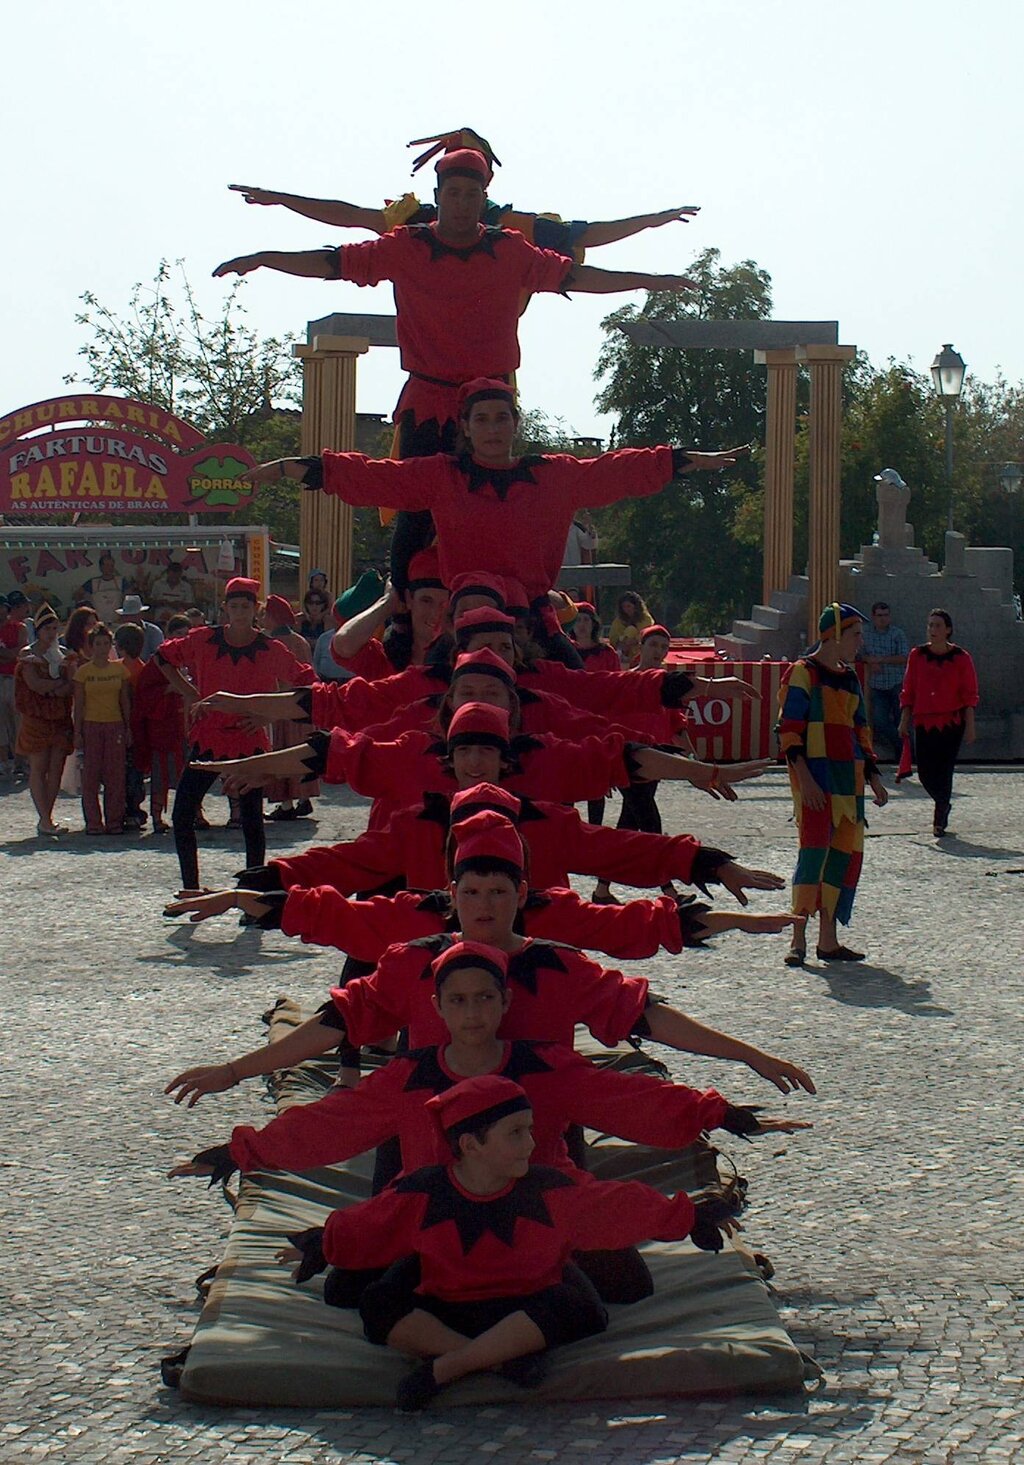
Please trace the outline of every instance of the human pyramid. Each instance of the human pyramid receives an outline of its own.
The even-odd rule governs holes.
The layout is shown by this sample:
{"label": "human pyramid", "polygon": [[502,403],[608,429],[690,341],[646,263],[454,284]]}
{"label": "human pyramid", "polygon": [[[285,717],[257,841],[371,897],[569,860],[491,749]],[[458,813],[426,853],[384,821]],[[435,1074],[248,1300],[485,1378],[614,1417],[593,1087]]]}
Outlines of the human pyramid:
{"label": "human pyramid", "polygon": [[[182,861],[183,891],[167,912],[199,921],[238,908],[250,922],[345,952],[341,981],[318,1012],[284,1038],[226,1063],[187,1069],[167,1086],[180,1104],[339,1049],[340,1081],[323,1100],[292,1108],[259,1130],[247,1125],[170,1173],[225,1179],[235,1171],[302,1171],[378,1150],[373,1199],[334,1212],[324,1227],[292,1236],[279,1255],[300,1284],[327,1267],[324,1302],[359,1309],[367,1339],[417,1360],[398,1388],[398,1407],[418,1410],[459,1377],[493,1369],[526,1389],[541,1382],[548,1352],[605,1329],[608,1303],[636,1303],[653,1289],[638,1243],[686,1238],[712,1252],[735,1227],[743,1196],[726,1185],[668,1197],[643,1184],[590,1177],[575,1126],[588,1126],[633,1142],[681,1149],[714,1127],[745,1137],[808,1127],[674,1082],[599,1066],[573,1050],[579,1024],[607,1047],[644,1040],[747,1065],[784,1093],[815,1088],[802,1068],[707,1026],[590,954],[638,960],[725,932],[781,933],[801,917],[748,914],[746,890],[779,890],[785,882],[687,834],[657,834],[585,824],[571,804],[659,780],[683,780],[715,798],[736,799],[735,785],[762,773],[768,761],[717,767],[683,755],[674,744],[686,703],[708,684],[679,670],[587,671],[560,627],[551,597],[572,515],[580,508],[661,491],[685,473],[727,469],[740,454],[669,446],[615,451],[587,461],[560,454],[516,457],[518,315],[531,292],[687,289],[685,278],[600,271],[582,263],[582,249],[693,213],[688,209],[601,225],[506,213],[486,198],[495,158],[486,141],[468,130],[427,140],[436,163],[435,210],[408,198],[379,211],[244,188],[248,203],[279,203],[327,223],[373,229],[379,239],[296,255],[265,253],[227,262],[217,274],[267,267],[367,285],[392,280],[406,383],[396,410],[396,457],[383,460],[336,452],[264,465],[256,476],[398,511],[392,559],[395,616],[376,652],[375,676],[277,690],[289,668],[259,654],[254,581],[229,582],[226,627],[193,632],[159,652],[170,683],[188,670],[200,697],[191,711],[197,788],[222,775],[228,792],[250,801],[273,778],[341,782],[374,800],[367,831],[352,841],[262,863],[262,849],[230,891],[199,887],[194,838]],[[595,905],[569,889],[572,873],[654,889],[719,884],[740,903],[735,913],[677,894]],[[313,724],[307,740],[270,754],[262,727],[268,720]],[[361,1078],[360,1049],[395,1043],[394,1057]],[[753,696],[736,678],[715,680],[716,695]]]}

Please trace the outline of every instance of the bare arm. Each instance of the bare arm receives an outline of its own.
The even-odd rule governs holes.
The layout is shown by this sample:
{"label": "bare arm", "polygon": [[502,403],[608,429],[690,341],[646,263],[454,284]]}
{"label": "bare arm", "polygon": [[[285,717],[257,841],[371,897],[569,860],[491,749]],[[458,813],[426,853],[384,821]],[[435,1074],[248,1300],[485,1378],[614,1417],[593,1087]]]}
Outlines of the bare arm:
{"label": "bare arm", "polygon": [[734,802],[737,796],[731,784],[760,776],[771,766],[771,761],[767,759],[724,765],[711,764],[665,752],[653,747],[639,747],[633,744],[632,753],[638,780],[642,782],[658,780],[688,781],[709,794]]}
{"label": "bare arm", "polygon": [[46,696],[66,696],[72,694],[75,686],[63,675],[58,679],[52,678],[39,662],[30,657],[22,658],[22,674],[27,685],[35,693]]}
{"label": "bare arm", "polygon": [[75,748],[80,750],[83,745],[84,688],[81,684],[76,682],[74,686],[73,717],[74,742]]}
{"label": "bare arm", "polygon": [[194,717],[213,711],[254,718],[264,722],[302,721],[307,719],[307,714],[301,707],[297,691],[286,690],[275,693],[241,694],[222,692],[214,693],[198,702],[193,710]]}
{"label": "bare arm", "polygon": [[684,206],[658,212],[605,222],[589,222],[578,242],[585,248],[597,247],[619,241],[651,228],[656,228],[675,221],[686,222],[700,210],[697,206]]}
{"label": "bare arm", "polygon": [[163,675],[169,684],[172,690],[183,698],[187,711],[195,701],[198,695],[195,686],[175,667],[159,659],[158,664]]}
{"label": "bare arm", "polygon": [[119,693],[119,702],[121,717],[125,730],[126,745],[131,746],[131,690],[130,685],[126,680],[122,683]]}
{"label": "bare arm", "polygon": [[294,1067],[339,1045],[344,1035],[343,1031],[314,1017],[301,1025],[281,1040],[268,1044],[225,1064],[189,1069],[175,1077],[165,1088],[165,1093],[174,1094],[176,1104],[188,1098],[188,1108],[193,1107],[202,1095],[223,1091],[235,1086],[244,1079]]}
{"label": "bare arm", "polygon": [[815,1094],[816,1089],[809,1075],[796,1065],[770,1055],[748,1043],[706,1026],[671,1006],[655,1002],[645,1013],[651,1038],[679,1050],[746,1064],[785,1093],[799,1087]]}
{"label": "bare arm", "polygon": [[636,272],[602,270],[588,265],[578,265],[573,270],[566,288],[571,292],[596,293],[613,293],[622,291],[643,290],[654,292],[678,292],[698,288],[697,283],[688,277],[676,275],[658,275]]}
{"label": "bare arm", "polygon": [[332,648],[337,657],[347,659],[356,655],[383,625],[393,605],[393,595],[390,584],[382,596],[364,610],[351,618],[335,633],[332,643]]}
{"label": "bare arm", "polygon": [[387,226],[383,210],[362,207],[342,201],[310,198],[246,185],[232,184],[229,188],[242,194],[247,204],[268,206],[279,205],[302,216],[332,227],[365,229],[379,235],[386,232]]}
{"label": "bare arm", "polygon": [[261,268],[267,268],[298,276],[325,279],[332,278],[334,251],[329,249],[313,251],[297,252],[263,251],[250,255],[236,257],[220,264],[212,272],[214,277],[222,277],[233,273],[243,275]]}

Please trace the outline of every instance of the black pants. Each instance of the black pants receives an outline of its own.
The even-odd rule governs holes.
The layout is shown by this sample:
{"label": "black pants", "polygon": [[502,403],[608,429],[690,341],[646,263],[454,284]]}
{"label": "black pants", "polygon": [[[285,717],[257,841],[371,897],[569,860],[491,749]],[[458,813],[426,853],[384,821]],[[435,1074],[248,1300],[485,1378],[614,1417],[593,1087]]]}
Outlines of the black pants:
{"label": "black pants", "polygon": [[617,828],[657,834],[662,834],[662,823],[656,800],[658,781],[652,781],[624,787],[622,791],[622,809],[617,824]]}
{"label": "black pants", "polygon": [[[195,835],[195,820],[202,801],[219,775],[205,772],[193,767],[186,767],[177,785],[172,813],[172,823],[183,889],[197,889],[199,884],[197,842]],[[264,864],[266,848],[263,817],[263,789],[255,789],[242,796],[239,802],[246,855],[246,865],[250,867]]]}
{"label": "black pants", "polygon": [[917,727],[915,731],[916,758],[919,780],[922,786],[935,803],[936,820],[942,822],[949,809],[955,765],[964,732],[963,722],[936,729]]}
{"label": "black pants", "polygon": [[587,822],[596,825],[602,825],[606,802],[605,797],[597,800],[589,800],[587,803]]}

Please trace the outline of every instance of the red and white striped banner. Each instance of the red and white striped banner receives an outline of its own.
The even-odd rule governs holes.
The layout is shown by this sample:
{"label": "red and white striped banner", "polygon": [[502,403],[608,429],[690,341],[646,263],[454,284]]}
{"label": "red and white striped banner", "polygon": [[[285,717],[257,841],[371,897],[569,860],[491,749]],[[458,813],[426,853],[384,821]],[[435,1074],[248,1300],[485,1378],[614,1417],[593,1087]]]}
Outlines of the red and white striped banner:
{"label": "red and white striped banner", "polygon": [[781,661],[734,662],[715,659],[697,663],[686,660],[686,671],[706,678],[737,677],[755,686],[759,693],[759,701],[710,696],[698,696],[685,704],[690,723],[688,731],[698,756],[704,759],[722,762],[736,762],[765,757],[776,757],[777,743],[774,730],[778,717],[778,691],[790,663]]}

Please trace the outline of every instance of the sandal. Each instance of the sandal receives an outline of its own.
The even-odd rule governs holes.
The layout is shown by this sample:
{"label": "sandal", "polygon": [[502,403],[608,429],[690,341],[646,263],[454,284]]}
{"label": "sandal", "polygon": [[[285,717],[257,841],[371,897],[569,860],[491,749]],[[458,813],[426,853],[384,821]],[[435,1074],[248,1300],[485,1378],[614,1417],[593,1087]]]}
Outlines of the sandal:
{"label": "sandal", "polygon": [[590,901],[591,904],[601,906],[621,906],[622,902],[613,894],[610,892],[606,894],[599,894],[595,891],[592,895]]}
{"label": "sandal", "polygon": [[865,954],[853,950],[845,946],[841,945],[830,951],[824,951],[819,947],[815,949],[818,960],[827,961],[856,962],[865,960]]}
{"label": "sandal", "polygon": [[791,947],[784,957],[784,964],[789,967],[799,967],[805,964],[807,955],[805,947]]}
{"label": "sandal", "polygon": [[293,806],[289,808],[278,806],[269,813],[266,818],[272,821],[293,821],[299,818],[298,810]]}

